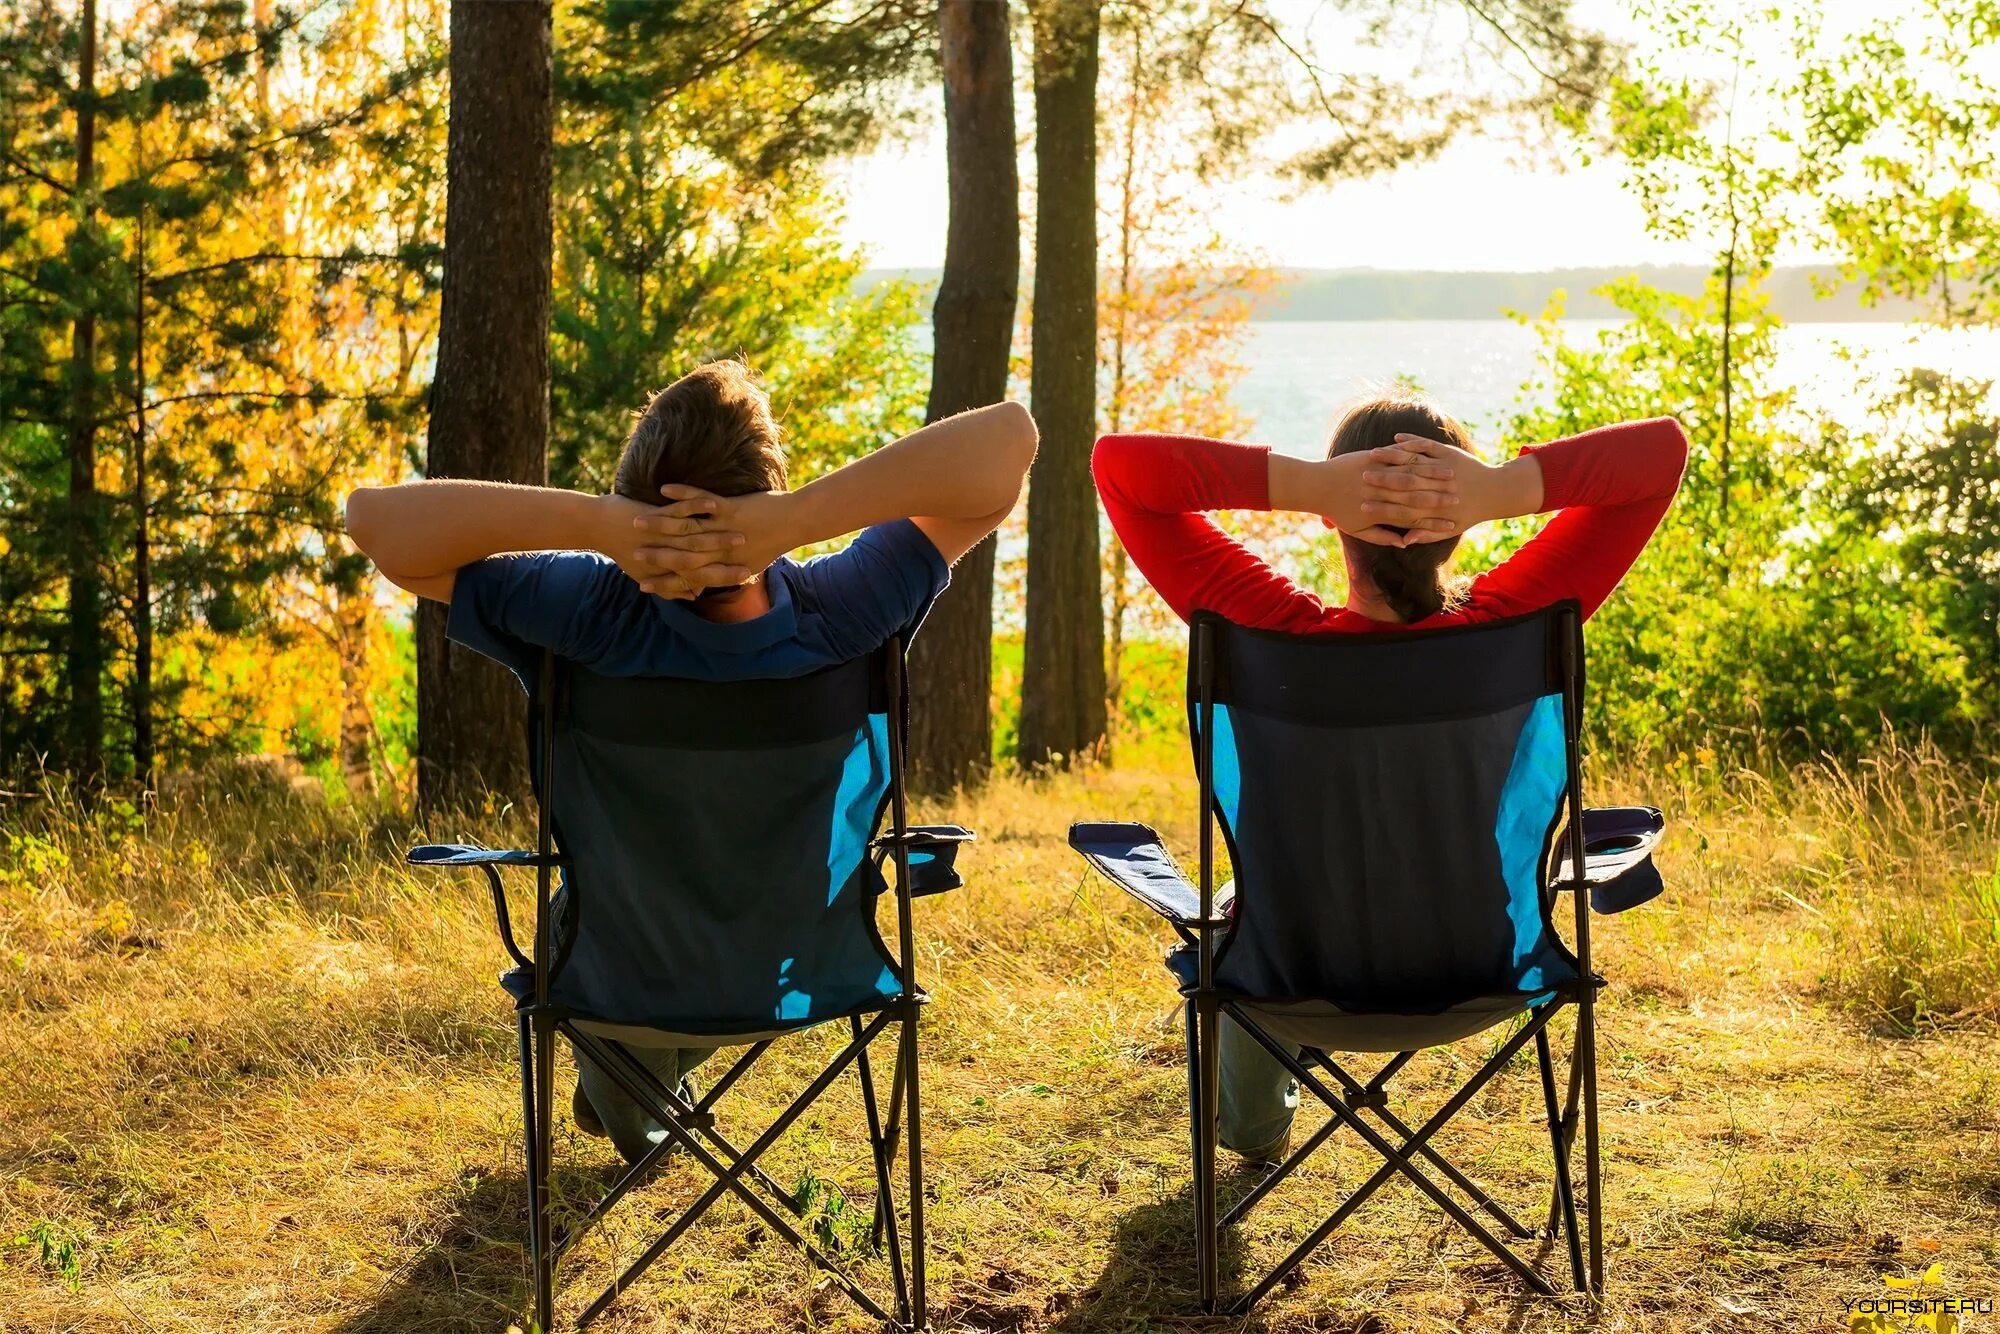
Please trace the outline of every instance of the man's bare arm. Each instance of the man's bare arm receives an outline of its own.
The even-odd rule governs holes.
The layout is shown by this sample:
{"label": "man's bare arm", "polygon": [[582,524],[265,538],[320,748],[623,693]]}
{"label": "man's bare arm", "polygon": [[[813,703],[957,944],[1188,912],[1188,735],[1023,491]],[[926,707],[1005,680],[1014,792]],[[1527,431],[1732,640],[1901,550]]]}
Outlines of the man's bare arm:
{"label": "man's bare arm", "polygon": [[[632,527],[633,518],[654,508],[621,497],[469,480],[442,479],[355,490],[345,503],[348,535],[392,583],[423,597],[449,602],[458,569],[504,551],[575,550],[600,551],[634,575],[660,573],[653,564],[639,565],[636,553],[643,536]],[[700,577],[721,584],[739,582],[750,574],[728,553],[735,542],[728,534],[708,533],[691,540],[672,557],[684,571],[707,569]]]}

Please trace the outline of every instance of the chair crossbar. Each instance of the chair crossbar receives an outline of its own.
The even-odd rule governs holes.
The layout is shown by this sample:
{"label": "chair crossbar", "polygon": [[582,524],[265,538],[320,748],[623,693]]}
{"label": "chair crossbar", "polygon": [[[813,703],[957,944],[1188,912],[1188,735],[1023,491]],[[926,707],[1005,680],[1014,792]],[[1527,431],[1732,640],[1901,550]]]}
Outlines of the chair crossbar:
{"label": "chair crossbar", "polygon": [[1531,1040],[1541,1034],[1562,1002],[1548,1004],[1510,1038],[1422,1127],[1406,1135],[1401,1145],[1392,1144],[1290,1052],[1266,1034],[1233,1003],[1222,1008],[1329,1109],[1335,1122],[1348,1126],[1384,1158],[1384,1165],[1347,1196],[1331,1215],[1249,1291],[1232,1303],[1231,1314],[1245,1314],[1316,1250],[1363,1203],[1399,1172],[1537,1292],[1553,1297],[1555,1289],[1544,1276],[1420,1170],[1409,1160],[1447,1123]]}
{"label": "chair crossbar", "polygon": [[765,1039],[751,1045],[711,1087],[705,1092],[696,1105],[697,1109],[704,1112],[710,1111],[718,1099],[746,1073],[771,1045],[773,1039]]}
{"label": "chair crossbar", "polygon": [[[1413,1053],[1402,1053],[1364,1087],[1321,1050],[1305,1047],[1305,1055],[1340,1081],[1351,1105],[1369,1109],[1391,1130],[1408,1140],[1415,1132],[1386,1104],[1386,1079],[1400,1068]],[[1481,1206],[1509,1233],[1519,1239],[1531,1239],[1538,1234],[1517,1220],[1485,1191],[1427,1142],[1416,1145],[1416,1152]]]}
{"label": "chair crossbar", "polygon": [[576,1034],[582,1047],[622,1089],[659,1118],[671,1141],[681,1144],[715,1180],[578,1318],[580,1325],[588,1325],[653,1264],[725,1194],[735,1193],[758,1217],[825,1272],[870,1316],[887,1322],[891,1316],[834,1260],[826,1255],[742,1179],[758,1160],[833,1083],[894,1017],[894,1010],[883,1010],[854,1036],[824,1069],[734,1162],[724,1163],[661,1102],[674,1099],[653,1074],[626,1053],[587,1034]]}
{"label": "chair crossbar", "polygon": [[[1567,1089],[1561,1105],[1560,1122],[1562,1129],[1560,1156],[1561,1169],[1567,1172],[1579,1124],[1579,1110],[1583,1073],[1580,1062],[1572,1059]],[[1548,1219],[1548,1227],[1551,1233],[1557,1224],[1560,1200],[1552,1191]]]}
{"label": "chair crossbar", "polygon": [[1219,1227],[1226,1228],[1236,1223],[1307,1160],[1343,1123],[1336,1117],[1330,1116],[1281,1162],[1272,1169],[1222,1215]]}
{"label": "chair crossbar", "polygon": [[[706,1102],[691,1106],[674,1091],[666,1089],[649,1070],[639,1067],[647,1075],[647,1096],[633,1095],[656,1119],[702,1135],[732,1164],[742,1158],[742,1152],[714,1128],[713,1114],[706,1110]],[[644,1180],[653,1167],[679,1142],[671,1134],[648,1150],[642,1158],[629,1166],[602,1198],[552,1246],[552,1258],[557,1261],[592,1227],[602,1220],[629,1190]],[[802,1207],[760,1168],[752,1165],[748,1173],[781,1205],[795,1214],[803,1214]],[[593,1053],[599,1050],[596,1038],[579,1038],[579,1031],[567,1021],[558,1022],[557,1029],[573,1041],[590,1041]],[[749,1062],[738,1061],[739,1069]]]}
{"label": "chair crossbar", "polygon": [[1558,1109],[1552,1059],[1547,1032],[1545,1028],[1536,1034],[1537,1055],[1554,1166],[1554,1201],[1561,1215],[1575,1286],[1580,1289],[1585,1286],[1584,1264],[1568,1167],[1568,1152],[1565,1144],[1561,1115]]}
{"label": "chair crossbar", "polygon": [[[1330,1116],[1280,1163],[1264,1176],[1247,1194],[1240,1198],[1223,1214],[1219,1226],[1226,1228],[1236,1223],[1307,1160],[1342,1124],[1338,1118]],[[1390,1078],[1414,1056],[1415,1052],[1398,1053],[1364,1086],[1356,1083],[1348,1073],[1320,1052],[1313,1053],[1348,1090],[1350,1098],[1366,1095],[1371,1098],[1381,1094]],[[1406,1127],[1399,1127],[1399,1133],[1410,1134]]]}
{"label": "chair crossbar", "polygon": [[[900,1116],[904,1087],[904,1065],[898,1060],[892,1064],[892,1076],[887,1109],[879,1138],[885,1162],[896,1154],[901,1136]],[[891,1216],[890,1197],[885,1194],[878,1197],[871,1233],[871,1242],[879,1248],[883,1245],[885,1231],[894,1220]],[[860,1059],[865,1073],[866,1053]],[[871,1118],[876,1110],[871,1102]]]}
{"label": "chair crossbar", "polygon": [[[893,1151],[890,1140],[883,1135],[883,1119],[877,1102],[867,1046],[864,1042],[856,1056],[856,1067],[862,1094],[876,1175],[877,1195],[870,1233],[870,1244],[880,1248],[885,1227],[892,1237],[900,1234],[893,1195],[890,1160]],[[898,1318],[907,1324],[910,1316],[910,1299],[900,1245],[890,1245],[889,1250],[892,1284],[898,1303]],[[854,1040],[861,1043],[861,1026],[859,1016],[850,1019]]]}

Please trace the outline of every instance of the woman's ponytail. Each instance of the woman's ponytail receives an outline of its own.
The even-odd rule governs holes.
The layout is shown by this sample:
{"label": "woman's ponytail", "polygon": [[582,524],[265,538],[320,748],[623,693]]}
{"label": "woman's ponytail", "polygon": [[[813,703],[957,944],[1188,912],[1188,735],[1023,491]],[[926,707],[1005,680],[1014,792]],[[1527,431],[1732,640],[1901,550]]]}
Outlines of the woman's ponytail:
{"label": "woman's ponytail", "polygon": [[1439,542],[1404,548],[1360,544],[1365,572],[1383,599],[1404,623],[1414,623],[1439,613],[1456,600],[1457,589],[1447,583],[1441,567],[1450,553],[1452,542]]}

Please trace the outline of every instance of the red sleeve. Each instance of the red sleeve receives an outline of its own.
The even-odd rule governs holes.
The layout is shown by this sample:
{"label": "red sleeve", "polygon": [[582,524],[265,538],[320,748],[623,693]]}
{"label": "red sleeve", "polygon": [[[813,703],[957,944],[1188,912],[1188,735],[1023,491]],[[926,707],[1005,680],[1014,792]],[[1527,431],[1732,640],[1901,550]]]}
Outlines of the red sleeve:
{"label": "red sleeve", "polygon": [[1134,563],[1173,610],[1185,620],[1198,610],[1212,610],[1239,624],[1297,633],[1322,628],[1327,613],[1322,603],[1220,529],[1204,512],[1219,509],[1268,510],[1268,447],[1165,434],[1127,434],[1100,437],[1092,457],[1093,475],[1110,522]]}
{"label": "red sleeve", "polygon": [[1526,451],[1537,457],[1543,473],[1544,511],[1560,511],[1508,561],[1474,580],[1463,611],[1473,619],[1498,618],[1538,610],[1565,599],[1577,599],[1586,617],[1594,613],[1626,574],[1654,533],[1678,489],[1688,456],[1687,435],[1676,420],[1667,417],[1603,427]]}

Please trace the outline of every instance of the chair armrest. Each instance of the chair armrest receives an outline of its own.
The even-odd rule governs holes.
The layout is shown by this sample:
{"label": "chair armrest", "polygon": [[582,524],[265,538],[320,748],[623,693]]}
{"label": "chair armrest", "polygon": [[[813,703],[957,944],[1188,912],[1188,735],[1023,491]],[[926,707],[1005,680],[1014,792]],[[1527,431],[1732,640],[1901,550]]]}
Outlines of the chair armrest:
{"label": "chair armrest", "polygon": [[427,866],[489,866],[508,865],[539,866],[543,865],[558,866],[562,864],[561,854],[553,854],[545,858],[531,851],[488,849],[468,844],[417,845],[407,851],[407,864]]}
{"label": "chair armrest", "polygon": [[[531,851],[488,849],[468,844],[436,844],[413,847],[406,854],[406,862],[411,865],[441,867],[476,867],[484,872],[491,892],[498,929],[505,949],[521,968],[533,970],[534,960],[518,946],[513,934],[500,867],[511,865],[539,867],[564,865],[564,859],[559,853],[544,857]],[[555,967],[562,965],[559,957]]]}
{"label": "chair armrest", "polygon": [[[1585,864],[1582,882],[1590,887],[1592,909],[1601,914],[1619,913],[1660,895],[1665,885],[1651,857],[1664,833],[1664,816],[1658,809],[1649,807],[1586,808],[1583,813]],[[1575,876],[1570,862],[1564,857],[1556,868],[1556,885],[1562,889],[1574,888]],[[1567,833],[1556,846],[1567,846]]]}
{"label": "chair armrest", "polygon": [[[1137,822],[1079,822],[1071,825],[1068,844],[1103,875],[1184,933],[1200,923],[1200,892],[1176,864],[1152,828]],[[1218,892],[1215,907],[1218,914],[1226,911],[1226,898]]]}
{"label": "chair armrest", "polygon": [[[965,827],[954,825],[909,826],[900,840],[893,834],[877,838],[872,846],[876,853],[878,870],[890,860],[898,843],[906,849],[912,897],[926,896],[962,887],[964,882],[955,865],[959,845],[976,840],[976,835]],[[878,880],[878,892],[887,888],[887,880]]]}

